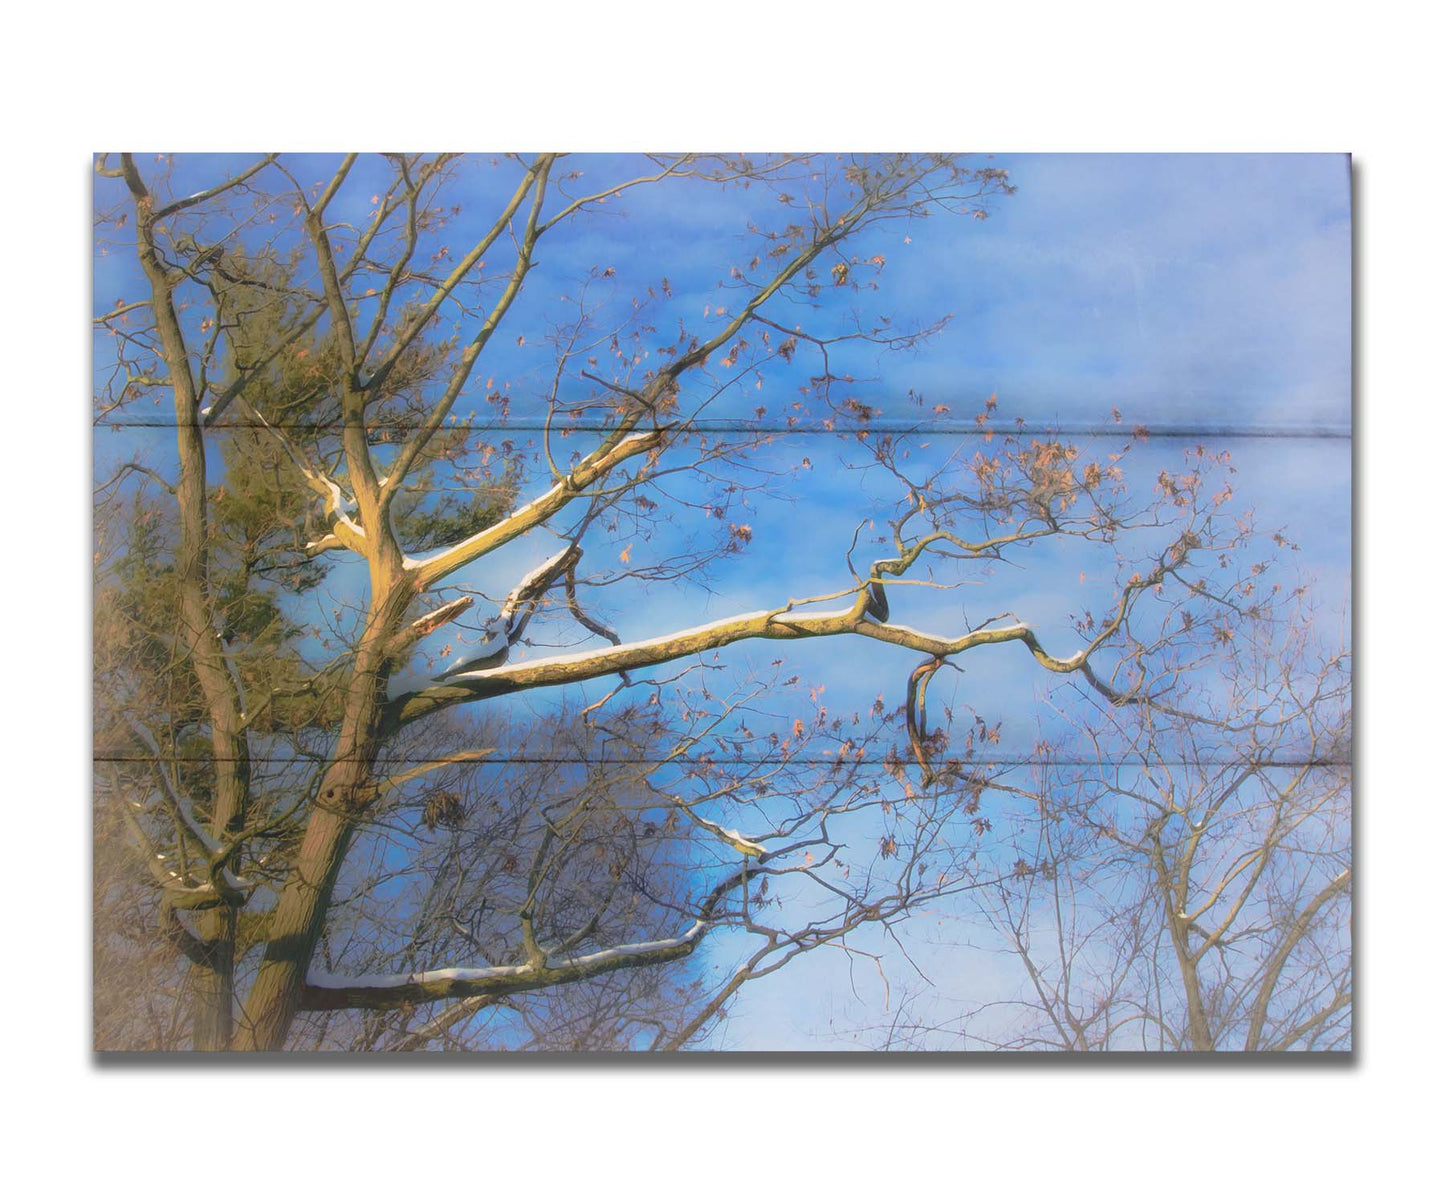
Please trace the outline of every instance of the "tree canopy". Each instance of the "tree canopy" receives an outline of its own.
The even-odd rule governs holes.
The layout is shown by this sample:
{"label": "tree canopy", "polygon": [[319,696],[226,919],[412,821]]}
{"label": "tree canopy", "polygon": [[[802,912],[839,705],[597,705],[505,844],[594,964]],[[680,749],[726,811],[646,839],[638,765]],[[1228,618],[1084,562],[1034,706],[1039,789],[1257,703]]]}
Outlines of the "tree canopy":
{"label": "tree canopy", "polygon": [[[749,984],[834,958],[882,985],[885,1014],[856,1029],[863,1043],[1171,1049],[1343,1047],[1349,1045],[1349,658],[1315,620],[1287,531],[1260,529],[1224,446],[1155,438],[1115,408],[1080,432],[1013,419],[993,396],[937,402],[904,382],[910,356],[948,324],[893,295],[889,258],[945,223],[975,223],[1009,202],[1011,178],[990,160],[955,155],[273,156],[238,161],[102,156],[96,162],[97,253],[126,257],[136,288],[98,314],[96,533],[96,1042],[101,1048],[680,1049],[714,1042]],[[956,949],[998,936],[1028,989],[956,1014],[940,1003]],[[971,689],[971,665],[1008,663],[1009,691]],[[1029,620],[1044,595],[1068,622]],[[753,608],[712,610],[711,599],[745,595]],[[659,219],[673,210],[696,215],[682,232]]]}

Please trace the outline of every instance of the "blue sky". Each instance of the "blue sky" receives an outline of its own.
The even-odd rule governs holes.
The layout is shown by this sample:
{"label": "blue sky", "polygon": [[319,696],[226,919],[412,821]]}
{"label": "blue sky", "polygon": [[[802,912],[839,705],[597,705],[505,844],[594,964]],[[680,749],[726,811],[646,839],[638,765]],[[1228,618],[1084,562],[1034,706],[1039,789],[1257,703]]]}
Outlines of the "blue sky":
{"label": "blue sky", "polygon": [[961,318],[928,362],[927,378],[939,393],[955,380],[963,391],[998,390],[1006,408],[1037,419],[1091,420],[1100,405],[1116,404],[1145,423],[1185,422],[1233,427],[1260,424],[1348,427],[1350,410],[1350,225],[1347,159],[1337,156],[1091,156],[1000,156],[1019,188],[968,241],[968,250],[937,265],[905,263],[921,305],[948,301]]}
{"label": "blue sky", "polygon": [[[842,353],[861,399],[881,409],[884,421],[913,421],[909,389],[951,410],[932,437],[936,450],[978,438],[966,430],[983,397],[997,394],[1001,419],[1023,418],[1032,426],[1095,427],[1117,406],[1130,426],[1201,428],[1235,457],[1237,497],[1255,509],[1262,529],[1285,528],[1301,549],[1296,560],[1327,610],[1343,614],[1349,606],[1351,365],[1349,160],[1339,156],[998,155],[1019,191],[992,201],[988,221],[930,219],[869,234],[856,253],[886,257],[880,293],[856,300],[864,321],[885,312],[898,328],[952,314],[948,327],[921,348],[881,358],[872,348]],[[539,268],[508,324],[526,343],[504,337],[477,373],[509,384],[520,435],[536,408],[552,361],[543,337],[592,267],[615,267],[610,303],[618,314],[665,275],[674,290],[650,318],[665,333],[680,319],[700,330],[733,295],[720,282],[752,253],[742,233],[746,219],[770,220],[777,202],[760,190],[719,192],[685,182],[630,194],[614,211],[580,220],[541,249]],[[841,470],[839,441],[814,432],[770,451],[778,464],[813,461],[780,499],[755,498],[749,554],[720,569],[705,600],[678,588],[621,595],[608,613],[625,640],[844,586],[848,579],[842,557],[854,526],[872,512],[855,476]],[[895,618],[941,633],[1007,608],[1037,626],[1047,646],[1067,655],[1079,644],[1066,619],[1083,602],[1100,611],[1113,592],[1113,577],[1068,555],[1001,569],[962,596],[894,591]],[[790,1045],[850,1006],[846,964],[821,952],[749,990],[726,1035],[734,1045]],[[1035,737],[1030,718],[1049,686],[1021,649],[1004,647],[968,659],[966,674],[940,678],[940,700],[1002,718],[1025,750]],[[788,661],[806,681],[826,683],[828,703],[839,710],[866,708],[881,689],[898,704],[912,655],[854,640],[845,656],[822,644],[788,646]],[[496,597],[555,545],[535,536],[457,579]],[[96,473],[103,477],[142,446],[160,463],[169,455],[166,431],[101,428],[95,435]],[[483,156],[465,168],[462,227],[494,208],[516,177]],[[783,416],[806,369],[800,365],[722,402],[719,414],[746,414],[758,403]],[[140,293],[132,257],[117,254],[96,260],[95,309]],[[1154,436],[1128,472],[1145,485],[1182,453],[1183,441]],[[606,156],[577,156],[586,187],[633,173],[637,162]],[[218,156],[179,162],[176,192],[213,181],[225,168]],[[367,162],[332,214],[339,219],[363,216],[374,168]],[[779,654],[770,645],[726,654],[740,675]],[[299,179],[321,179],[328,166],[299,164]],[[668,553],[667,534],[632,557]],[[572,699],[595,698],[606,686],[570,690]],[[605,545],[588,551],[596,564],[618,551]],[[97,180],[101,202],[118,182]],[[524,705],[543,709],[550,700],[533,694]]]}
{"label": "blue sky", "polygon": [[[987,222],[941,220],[887,229],[859,246],[859,254],[885,253],[888,262],[879,299],[861,298],[902,326],[954,313],[949,327],[916,351],[855,356],[859,396],[899,421],[917,420],[903,397],[910,388],[951,407],[933,448],[978,443],[967,431],[982,398],[997,393],[1000,416],[1045,424],[1105,424],[1110,406],[1123,410],[1126,426],[1217,428],[1209,446],[1230,450],[1238,470],[1237,489],[1267,531],[1284,527],[1301,547],[1298,564],[1331,609],[1347,605],[1350,553],[1350,419],[1350,252],[1347,160],[1337,156],[999,156],[1019,188],[1015,195],[994,200]],[[839,470],[846,445],[817,433],[794,436],[772,452],[779,466],[809,458],[816,467],[789,487],[791,502],[755,499],[754,541],[747,555],[720,570],[705,601],[677,589],[628,600],[612,613],[625,639],[722,615],[838,588],[847,581],[842,555],[857,521],[874,515],[854,476]],[[589,221],[577,237],[540,255],[547,284],[530,292],[515,329],[541,330],[564,290],[593,265],[615,266],[621,307],[650,281],[667,274],[676,292],[656,324],[681,316],[690,323],[729,294],[716,286],[743,251],[740,213],[766,214],[767,203],[752,196],[686,186],[633,192],[621,213]],[[987,615],[1008,605],[1070,652],[1077,640],[1065,621],[1079,599],[1078,573],[1095,565],[1051,556],[1016,573],[1004,568],[967,600],[970,615]],[[896,651],[865,645],[852,650],[842,676],[833,650],[803,645],[788,649],[802,672],[827,673],[839,707],[870,701]],[[513,413],[526,420],[528,382],[551,365],[539,338],[522,350],[507,343],[498,354],[518,400]],[[929,631],[956,628],[958,599],[895,592],[895,613]],[[494,593],[550,547],[542,536],[479,567],[471,582]],[[1161,467],[1175,464],[1187,442],[1155,436],[1128,470],[1134,482],[1152,482]],[[794,381],[769,378],[761,391],[745,388],[723,413],[760,403],[785,414]],[[1032,704],[1032,684],[1013,671],[1022,652],[1005,648],[990,657],[1007,665],[1005,698],[1024,709]],[[630,167],[581,155],[584,183],[623,177]],[[1112,578],[1093,574],[1094,610],[1112,594]],[[669,550],[665,537],[649,551],[659,557]]]}

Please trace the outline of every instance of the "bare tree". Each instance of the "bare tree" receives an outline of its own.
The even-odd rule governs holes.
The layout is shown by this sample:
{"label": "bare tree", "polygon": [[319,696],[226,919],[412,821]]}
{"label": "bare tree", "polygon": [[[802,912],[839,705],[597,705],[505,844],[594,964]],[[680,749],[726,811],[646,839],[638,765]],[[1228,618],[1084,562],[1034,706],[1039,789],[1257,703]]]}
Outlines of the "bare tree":
{"label": "bare tree", "polygon": [[[1225,597],[1200,564],[1225,566],[1249,531],[1229,517],[1226,459],[1199,451],[1142,498],[1126,492],[1120,461],[1147,431],[1097,460],[1068,440],[999,430],[991,398],[977,416],[984,443],[972,459],[928,448],[927,419],[883,429],[838,360],[850,348],[905,349],[930,334],[859,315],[887,263],[866,242],[882,226],[950,214],[977,217],[1010,187],[1003,172],[951,156],[653,157],[632,176],[585,185],[564,155],[497,161],[515,182],[480,226],[449,199],[470,177],[458,156],[339,157],[313,185],[314,161],[266,155],[206,188],[174,196],[164,158],[150,176],[132,154],[98,160],[99,230],[132,240],[146,291],[97,317],[114,350],[103,358],[96,421],[124,426],[168,396],[175,449],[126,462],[102,487],[156,498],[159,577],[141,596],[166,599],[147,626],[151,663],[109,665],[97,735],[101,791],[148,871],[154,920],[181,959],[197,1048],[276,1049],[301,1041],[416,1047],[510,1010],[524,1025],[550,1013],[518,997],[583,1000],[599,979],[645,983],[725,928],[754,942],[734,974],[687,990],[677,1009],[645,1009],[625,984],[602,1009],[572,1011],[573,1042],[681,1044],[704,1036],[743,985],[818,947],[843,948],[861,925],[890,925],[923,902],[977,886],[969,841],[986,830],[970,748],[927,720],[927,689],[937,673],[986,648],[1026,652],[1043,673],[1077,678],[1104,706],[1123,712],[1152,697],[1158,651],[1130,636],[1140,611],[1168,589]],[[661,334],[673,289],[660,264],[621,316],[593,297],[615,268],[592,267],[550,333],[555,353],[536,440],[524,446],[506,434],[513,397],[482,370],[546,249],[628,196],[663,187],[754,189],[782,216],[745,232],[750,252],[728,271],[732,300]],[[748,554],[745,494],[779,488],[787,474],[761,453],[797,430],[834,438],[873,488],[834,587],[730,617],[623,642],[605,615],[608,589],[703,580],[711,567]],[[892,620],[890,591],[961,588],[969,573],[1053,544],[1093,549],[1119,580],[1111,603],[1072,656],[1057,655],[1009,613],[938,636]],[[901,707],[843,719],[821,705],[789,724],[764,704],[786,677],[718,697],[706,684],[713,655],[734,644],[852,637],[908,653]],[[605,677],[617,684],[580,717],[565,767],[537,773],[525,736],[455,725],[457,707]],[[551,540],[550,554],[493,598],[457,581],[522,537]],[[783,422],[738,410],[748,387],[797,362],[816,366]],[[330,565],[352,582],[306,633],[286,592],[313,590]],[[689,522],[697,538],[650,562],[640,549],[655,531]],[[266,580],[277,584],[258,626],[240,624]],[[595,567],[591,549],[623,539],[617,568]],[[877,516],[883,554],[865,557],[858,546]],[[563,652],[525,657],[540,631]],[[224,516],[238,493],[266,511]]]}
{"label": "bare tree", "polygon": [[997,945],[1021,969],[1022,994],[970,1004],[947,1021],[914,1015],[892,1026],[892,1043],[997,1048],[1281,1051],[1349,1049],[1352,1017],[1349,656],[1322,649],[1326,638],[1297,601],[1273,611],[1260,608],[1229,623],[1195,629],[1188,609],[1180,609],[1173,625],[1176,645],[1190,649],[1190,686],[1171,696],[1175,705],[1106,710],[1075,726],[1072,740],[1041,749],[1029,783],[1005,774],[990,787],[1017,808],[989,863],[1000,872],[995,885],[968,895]]}

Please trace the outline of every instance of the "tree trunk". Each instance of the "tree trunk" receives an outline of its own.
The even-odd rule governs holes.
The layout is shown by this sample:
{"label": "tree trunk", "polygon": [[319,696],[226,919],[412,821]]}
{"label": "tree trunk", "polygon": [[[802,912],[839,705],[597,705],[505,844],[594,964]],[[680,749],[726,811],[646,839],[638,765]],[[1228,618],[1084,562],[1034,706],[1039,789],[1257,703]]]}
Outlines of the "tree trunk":
{"label": "tree trunk", "polygon": [[[293,871],[273,913],[269,939],[260,971],[250,992],[232,1045],[236,1050],[283,1050],[296,1011],[298,1000],[355,822],[339,810],[322,808],[312,815]],[[358,767],[344,763],[334,766],[327,779]]]}
{"label": "tree trunk", "polygon": [[[1198,1052],[1208,1052],[1215,1048],[1209,1025],[1207,1011],[1202,994],[1196,962],[1187,949],[1187,937],[1180,935],[1176,940],[1176,947],[1179,951],[1178,960],[1185,989],[1189,1024],[1188,1030],[1191,1047]],[[1181,926],[1174,922],[1173,927]]]}
{"label": "tree trunk", "polygon": [[327,910],[356,824],[373,800],[374,765],[382,742],[382,710],[392,658],[391,643],[415,594],[408,586],[388,590],[384,601],[372,611],[348,688],[340,734],[297,857],[271,919],[266,950],[231,1047],[240,1050],[280,1050],[285,1046],[309,965],[322,932]]}
{"label": "tree trunk", "polygon": [[[123,156],[125,178],[136,202],[137,255],[151,287],[151,303],[173,392],[179,473],[175,489],[181,536],[176,558],[183,645],[202,692],[209,716],[216,781],[210,827],[212,836],[223,841],[244,829],[250,789],[249,747],[241,722],[243,702],[227,665],[225,650],[216,629],[208,574],[207,467],[197,388],[174,300],[175,281],[156,250],[153,200],[130,155]],[[208,941],[207,960],[192,970],[194,1043],[200,1049],[226,1048],[232,1029],[235,908],[223,903],[215,916],[200,918],[201,936]]]}
{"label": "tree trunk", "polygon": [[192,967],[192,1045],[197,1050],[227,1050],[230,1046],[233,1032],[234,970],[236,910],[227,904],[198,913],[197,929],[205,944],[206,962]]}
{"label": "tree trunk", "polygon": [[1163,904],[1164,916],[1186,997],[1189,1044],[1197,1052],[1213,1051],[1214,1043],[1199,979],[1197,959],[1190,949],[1187,910],[1189,866],[1187,860],[1176,878],[1167,863],[1161,838],[1163,822],[1161,818],[1151,824],[1148,835],[1151,843],[1150,856]]}

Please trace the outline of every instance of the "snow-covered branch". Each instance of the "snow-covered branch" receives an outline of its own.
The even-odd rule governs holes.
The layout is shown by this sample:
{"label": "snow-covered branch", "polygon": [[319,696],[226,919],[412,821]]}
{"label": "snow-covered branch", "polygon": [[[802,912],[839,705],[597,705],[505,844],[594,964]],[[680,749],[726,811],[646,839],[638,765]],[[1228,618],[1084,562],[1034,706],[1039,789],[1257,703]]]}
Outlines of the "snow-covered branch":
{"label": "snow-covered branch", "polygon": [[1087,668],[1087,657],[1112,631],[1112,625],[1087,647],[1066,658],[1057,658],[1045,650],[1032,630],[1022,623],[970,631],[957,636],[934,635],[903,625],[877,622],[866,614],[868,591],[863,591],[850,609],[808,613],[795,613],[786,607],[747,613],[640,641],[450,674],[440,684],[398,697],[392,703],[391,723],[402,726],[444,707],[533,688],[574,683],[630,670],[643,668],[721,648],[746,639],[792,640],[853,634],[940,657],[954,656],[982,645],[1017,641],[1023,643],[1044,668],[1060,674],[1083,670],[1096,689],[1116,698]]}
{"label": "snow-covered branch", "polygon": [[452,546],[421,557],[404,556],[403,568],[414,575],[415,586],[419,591],[427,589],[457,570],[530,531],[557,513],[626,460],[661,447],[668,433],[666,429],[658,428],[637,432],[629,429],[640,417],[640,413],[623,424],[570,472],[545,492],[485,529]]}
{"label": "snow-covered branch", "polygon": [[709,833],[738,852],[748,856],[762,857],[768,854],[767,847],[741,834],[738,830],[725,828],[700,816],[690,807],[679,800],[677,805],[697,827]]}
{"label": "snow-covered branch", "polygon": [[349,978],[325,974],[309,974],[299,1004],[303,1010],[331,1010],[345,1008],[390,1009],[447,999],[502,996],[578,981],[620,970],[675,961],[692,955],[707,929],[706,921],[698,920],[686,933],[674,938],[623,945],[574,958],[548,960],[539,965],[450,968],[406,974],[376,975]]}
{"label": "snow-covered branch", "polygon": [[356,508],[356,502],[345,497],[339,484],[319,469],[312,466],[282,430],[269,422],[242,395],[237,400],[246,414],[259,424],[279,442],[310,488],[323,499],[325,514],[332,516],[333,525],[331,534],[307,545],[306,550],[315,553],[337,545],[365,554],[366,549],[364,530],[350,515]]}
{"label": "snow-covered branch", "polygon": [[505,598],[497,616],[485,624],[488,637],[481,647],[459,658],[433,680],[442,681],[454,675],[505,663],[511,647],[521,640],[526,628],[547,590],[575,566],[581,555],[580,546],[574,544],[565,548],[528,572]]}
{"label": "snow-covered branch", "polygon": [[130,729],[154,759],[152,765],[154,775],[162,786],[174,816],[187,835],[198,843],[209,855],[214,856],[220,853],[222,847],[219,841],[212,837],[196,818],[191,804],[178,789],[164,765],[163,756],[152,735],[135,718],[128,718]]}

